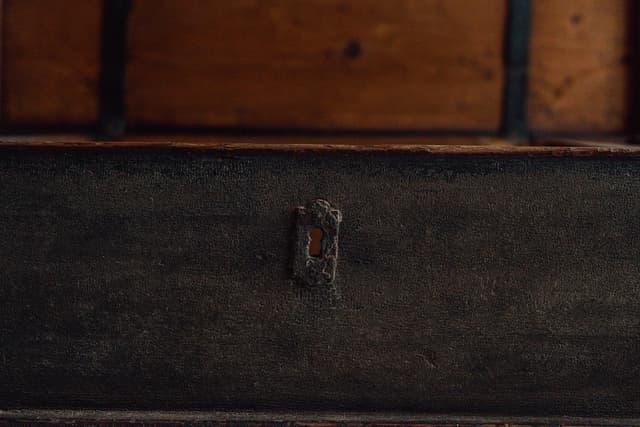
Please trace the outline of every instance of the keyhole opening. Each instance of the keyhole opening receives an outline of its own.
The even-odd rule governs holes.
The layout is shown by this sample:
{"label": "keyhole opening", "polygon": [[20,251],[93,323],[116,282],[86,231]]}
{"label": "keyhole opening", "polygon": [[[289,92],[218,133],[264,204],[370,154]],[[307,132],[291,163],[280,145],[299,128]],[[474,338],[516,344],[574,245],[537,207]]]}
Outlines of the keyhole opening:
{"label": "keyhole opening", "polygon": [[314,257],[320,257],[322,252],[322,240],[324,236],[324,232],[321,228],[315,227],[310,230],[309,235],[309,242],[310,240],[309,246],[308,253],[309,251],[309,256]]}

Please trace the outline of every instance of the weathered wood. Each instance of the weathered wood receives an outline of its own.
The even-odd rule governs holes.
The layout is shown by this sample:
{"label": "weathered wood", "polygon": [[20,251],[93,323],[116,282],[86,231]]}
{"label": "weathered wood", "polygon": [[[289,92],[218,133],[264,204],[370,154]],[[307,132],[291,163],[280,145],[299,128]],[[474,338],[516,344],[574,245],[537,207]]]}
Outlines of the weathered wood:
{"label": "weathered wood", "polygon": [[127,96],[127,109],[133,123],[164,126],[226,126],[296,128],[361,128],[424,129],[443,128],[496,130],[500,122],[503,78],[502,53],[506,1],[480,0],[470,2],[462,0],[358,0],[346,2],[340,0],[286,1],[261,0],[217,1],[190,1],[188,6],[177,0],[136,0],[131,14]]}
{"label": "weathered wood", "polygon": [[[640,412],[639,365],[640,304],[639,269],[640,159],[638,150],[554,149],[447,148],[300,149],[217,147],[59,148],[0,147],[0,400],[4,408],[257,409],[394,411],[402,413],[612,417],[637,417]],[[292,281],[293,208],[320,196],[342,211],[335,290],[303,287]]]}
{"label": "weathered wood", "polygon": [[[191,420],[186,421],[173,419],[159,422],[150,420],[144,421],[132,421],[128,419],[123,421],[84,420],[64,420],[63,422],[56,420],[21,419],[19,420],[0,420],[0,426],[10,426],[21,427],[35,425],[50,427],[80,426],[83,427],[184,427],[193,425]],[[212,421],[205,420],[198,421],[196,425],[200,427],[247,427],[248,424],[252,427],[344,427],[343,424],[333,423],[320,423],[316,422],[310,423],[286,422],[253,423],[239,422]],[[405,427],[467,427],[464,425],[457,424],[443,425],[418,424],[410,424]],[[387,427],[389,424],[377,424],[351,423],[348,427]],[[482,427],[499,427],[487,425]]]}
{"label": "weathered wood", "polygon": [[216,426],[223,423],[228,427],[246,427],[247,425],[255,427],[372,427],[399,426],[414,427],[443,426],[452,425],[494,427],[560,426],[573,427],[593,425],[602,426],[621,426],[638,425],[638,419],[628,418],[590,418],[561,416],[551,417],[478,416],[460,415],[453,417],[449,415],[429,415],[414,413],[362,412],[343,411],[339,412],[297,411],[284,412],[272,411],[265,412],[255,411],[234,412],[230,411],[143,411],[121,410],[75,410],[23,409],[21,410],[0,410],[0,422],[24,426],[29,423],[58,423],[62,425],[91,423],[103,426],[112,423],[118,425],[136,423],[143,425],[166,425],[171,423],[193,425],[211,425]]}
{"label": "weathered wood", "polygon": [[146,411],[40,410],[0,411],[0,425],[22,426],[35,424],[39,425],[117,426],[184,426],[239,427],[385,427],[393,426],[414,427],[452,427],[456,426],[509,427],[525,427],[559,425],[566,427],[574,427],[590,425],[596,420],[600,426],[611,425],[633,425],[634,420],[610,419],[589,420],[582,418],[561,417],[555,418],[533,418],[526,422],[521,418],[506,417],[501,419],[493,417],[477,417],[463,416],[454,420],[440,416],[429,418],[401,415],[379,414],[375,415],[360,413],[355,414],[289,413],[241,413],[194,411],[189,412],[181,411]]}
{"label": "weathered wood", "polygon": [[629,77],[629,24],[630,0],[534,0],[532,4],[532,26],[529,80],[530,95],[529,100],[529,115],[530,125],[536,132],[623,132],[625,128],[630,90]]}
{"label": "weathered wood", "polygon": [[[172,418],[168,421],[136,420],[127,419],[123,421],[97,420],[90,420],[86,419],[78,420],[49,420],[27,419],[0,421],[0,426],[10,426],[23,427],[26,425],[58,426],[62,427],[69,426],[96,427],[184,427],[194,425],[193,421]],[[285,422],[281,421],[263,422],[234,422],[203,420],[199,420],[194,424],[200,427],[313,427],[386,427],[396,424],[382,423],[373,423],[353,422],[348,424],[331,422]],[[443,424],[412,423],[403,425],[406,427],[475,427],[472,425],[455,423],[447,424]],[[510,427],[506,424],[485,424],[481,427]],[[534,427],[532,426],[518,425],[514,427]]]}
{"label": "weathered wood", "polygon": [[[192,2],[135,0],[131,31],[128,101],[134,123],[156,125],[166,128],[221,126],[318,128],[469,129],[497,130],[499,124],[503,79],[502,60],[505,2],[470,2],[443,0],[412,1],[298,2]],[[535,0],[532,20],[529,119],[535,132],[623,132],[628,111],[630,39],[628,22],[629,0]],[[3,120],[5,127],[23,129],[30,127],[76,128],[93,126],[97,118],[101,4],[99,0],[7,0],[2,32],[3,54]]]}
{"label": "weathered wood", "polygon": [[56,128],[93,126],[97,118],[97,91],[100,60],[101,0],[3,0],[3,49],[2,73],[3,77],[2,121],[4,127],[17,128],[47,126]]}
{"label": "weathered wood", "polygon": [[[324,135],[289,134],[275,135],[256,134],[252,135],[196,134],[147,134],[128,135],[125,141],[118,142],[118,145],[171,145],[175,143],[184,144],[201,145],[205,147],[225,145],[235,146],[239,145],[254,146],[258,145],[287,146],[312,145],[325,146],[360,146],[364,149],[374,146],[384,145],[407,146],[439,146],[443,145],[452,146],[460,145],[469,146],[513,146],[511,141],[503,138],[476,136],[468,136],[464,137],[412,135],[387,136],[383,134],[351,135],[343,135],[331,133]],[[81,134],[66,134],[24,134],[4,135],[0,136],[0,144],[48,145],[55,144],[65,145],[72,144],[91,146],[96,143],[95,138]]]}
{"label": "weathered wood", "polygon": [[[134,123],[162,130],[235,126],[263,128],[434,129],[498,130],[502,108],[503,68],[502,61],[505,1],[405,0],[391,2],[380,0],[285,2],[249,0],[230,2],[219,1],[135,0],[130,33],[127,102]],[[623,132],[629,104],[629,0],[537,0],[532,3],[532,20],[529,117],[534,132]],[[2,110],[4,126],[22,130],[35,127],[76,128],[93,126],[97,117],[102,2],[98,0],[4,0],[2,77],[3,91]]]}

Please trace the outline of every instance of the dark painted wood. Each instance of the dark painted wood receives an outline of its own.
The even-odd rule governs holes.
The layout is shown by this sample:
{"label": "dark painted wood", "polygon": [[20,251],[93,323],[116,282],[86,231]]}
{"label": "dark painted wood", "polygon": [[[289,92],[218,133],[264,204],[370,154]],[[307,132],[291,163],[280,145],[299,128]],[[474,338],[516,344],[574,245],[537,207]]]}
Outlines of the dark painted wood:
{"label": "dark painted wood", "polygon": [[[421,151],[309,150],[305,151],[144,148],[99,149],[1,147],[0,160],[0,400],[2,408],[226,409],[341,410],[545,416],[636,417],[640,414],[640,302],[639,269],[640,166],[637,155],[556,156],[560,150],[466,155]],[[342,213],[335,290],[302,286],[292,279],[295,208],[315,198],[326,199]]]}
{"label": "dark painted wood", "polygon": [[[199,427],[388,427],[390,424],[348,423],[320,423],[316,422],[308,423],[286,422],[263,422],[255,423],[240,422],[208,421],[200,420],[195,422],[175,420],[167,421],[115,421],[93,420],[69,420],[59,421],[24,419],[26,420],[4,421],[0,420],[0,426],[19,426],[32,425],[48,427],[63,427],[68,426],[97,427],[183,427],[195,425]],[[443,425],[421,424],[405,424],[400,427],[474,427],[473,425],[455,424]],[[483,427],[508,427],[508,425],[487,425]]]}
{"label": "dark painted wood", "polygon": [[[201,421],[194,422],[177,420],[157,422],[149,421],[97,421],[93,420],[53,421],[31,420],[9,421],[4,422],[0,419],[0,426],[6,427],[10,426],[21,427],[28,425],[48,427],[66,427],[70,426],[87,427],[185,427],[189,426],[208,427],[389,427],[389,424],[375,423],[377,424],[361,423],[323,423],[265,422],[255,423],[239,422]],[[456,424],[439,425],[429,424],[403,424],[399,427],[475,427],[474,425]],[[508,427],[508,424],[493,424],[491,425],[485,425],[482,427]],[[517,427],[534,427],[532,426],[522,425]]]}
{"label": "dark painted wood", "polygon": [[501,426],[550,426],[625,426],[640,425],[638,418],[569,417],[565,416],[541,417],[532,416],[464,415],[429,414],[390,412],[358,412],[350,411],[330,412],[300,411],[205,411],[201,410],[187,411],[150,411],[75,409],[18,409],[14,410],[0,410],[0,424],[15,425],[36,424],[75,425],[128,425],[134,423],[145,425],[183,424],[188,425],[215,425],[231,427],[397,427],[430,427],[452,425],[494,427]]}

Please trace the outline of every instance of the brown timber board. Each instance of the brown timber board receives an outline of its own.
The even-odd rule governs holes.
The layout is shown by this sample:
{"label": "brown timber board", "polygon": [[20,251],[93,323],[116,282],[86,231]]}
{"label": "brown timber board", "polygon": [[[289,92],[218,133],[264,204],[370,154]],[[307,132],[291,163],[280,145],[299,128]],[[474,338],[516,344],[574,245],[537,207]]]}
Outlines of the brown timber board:
{"label": "brown timber board", "polygon": [[97,117],[101,18],[102,4],[101,0],[3,0],[2,67],[2,124],[5,128],[46,127],[87,127],[93,125]]}
{"label": "brown timber board", "polygon": [[[450,129],[495,131],[499,129],[502,105],[505,1],[422,0],[287,1],[242,0],[231,2],[160,0],[134,0],[129,29],[127,103],[132,124],[168,129],[223,127],[343,129]],[[630,0],[536,0],[532,5],[529,119],[534,132],[623,133],[628,112],[630,40]],[[102,2],[95,0],[3,0],[2,37],[2,120],[5,128],[21,130],[46,127],[70,129],[93,126],[97,117]]]}
{"label": "brown timber board", "polygon": [[[262,145],[285,146],[313,145],[330,146],[343,146],[358,145],[364,148],[381,145],[414,146],[438,146],[442,145],[453,146],[457,145],[476,146],[512,146],[509,140],[492,137],[482,137],[408,136],[399,136],[391,137],[377,134],[364,136],[328,135],[321,135],[307,136],[291,134],[287,135],[238,135],[206,134],[175,134],[127,134],[126,141],[117,143],[120,145],[143,144],[157,144],[161,145],[176,143],[180,144],[184,143],[201,145],[207,147],[214,145],[232,145],[243,144],[251,146]],[[10,143],[36,145],[58,143],[65,145],[70,143],[79,144],[85,143],[90,146],[96,143],[95,138],[81,134],[15,134],[0,136],[0,144]]]}
{"label": "brown timber board", "polygon": [[532,14],[531,54],[529,76],[529,115],[530,125],[536,132],[624,132],[626,123],[630,85],[629,66],[630,60],[629,27],[630,0],[536,0],[531,2]]}
{"label": "brown timber board", "polygon": [[241,0],[230,2],[191,1],[187,4],[176,0],[135,0],[130,23],[129,63],[127,70],[127,107],[132,124],[198,127],[202,126],[275,128],[426,129],[442,128],[496,130],[500,122],[503,79],[502,52],[506,1],[489,0],[397,0],[315,0],[307,1]]}

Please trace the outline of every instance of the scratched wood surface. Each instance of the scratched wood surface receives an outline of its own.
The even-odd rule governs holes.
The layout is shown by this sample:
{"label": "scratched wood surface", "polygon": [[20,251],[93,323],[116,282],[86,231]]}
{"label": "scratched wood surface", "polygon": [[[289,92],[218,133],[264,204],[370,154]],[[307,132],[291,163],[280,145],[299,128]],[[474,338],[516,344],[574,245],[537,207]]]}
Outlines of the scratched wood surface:
{"label": "scratched wood surface", "polygon": [[[0,400],[5,408],[258,409],[373,411],[549,416],[632,417],[640,415],[638,287],[640,165],[637,152],[606,150],[514,150],[476,147],[473,151],[439,148],[356,150],[213,147],[209,149],[158,147],[119,148],[2,147],[0,159],[0,358]],[[335,291],[301,286],[291,280],[293,209],[316,197],[328,199],[343,214]]]}
{"label": "scratched wood surface", "polygon": [[0,410],[0,425],[22,426],[27,425],[35,425],[122,426],[179,426],[188,425],[225,427],[415,427],[451,427],[455,426],[468,427],[538,427],[621,426],[637,425],[637,419],[611,419],[603,418],[593,419],[570,417],[484,417],[462,416],[455,418],[448,416],[433,416],[380,413],[347,413],[273,412],[258,413],[254,411],[239,412],[175,411],[133,411],[121,410],[115,411],[83,410]]}

